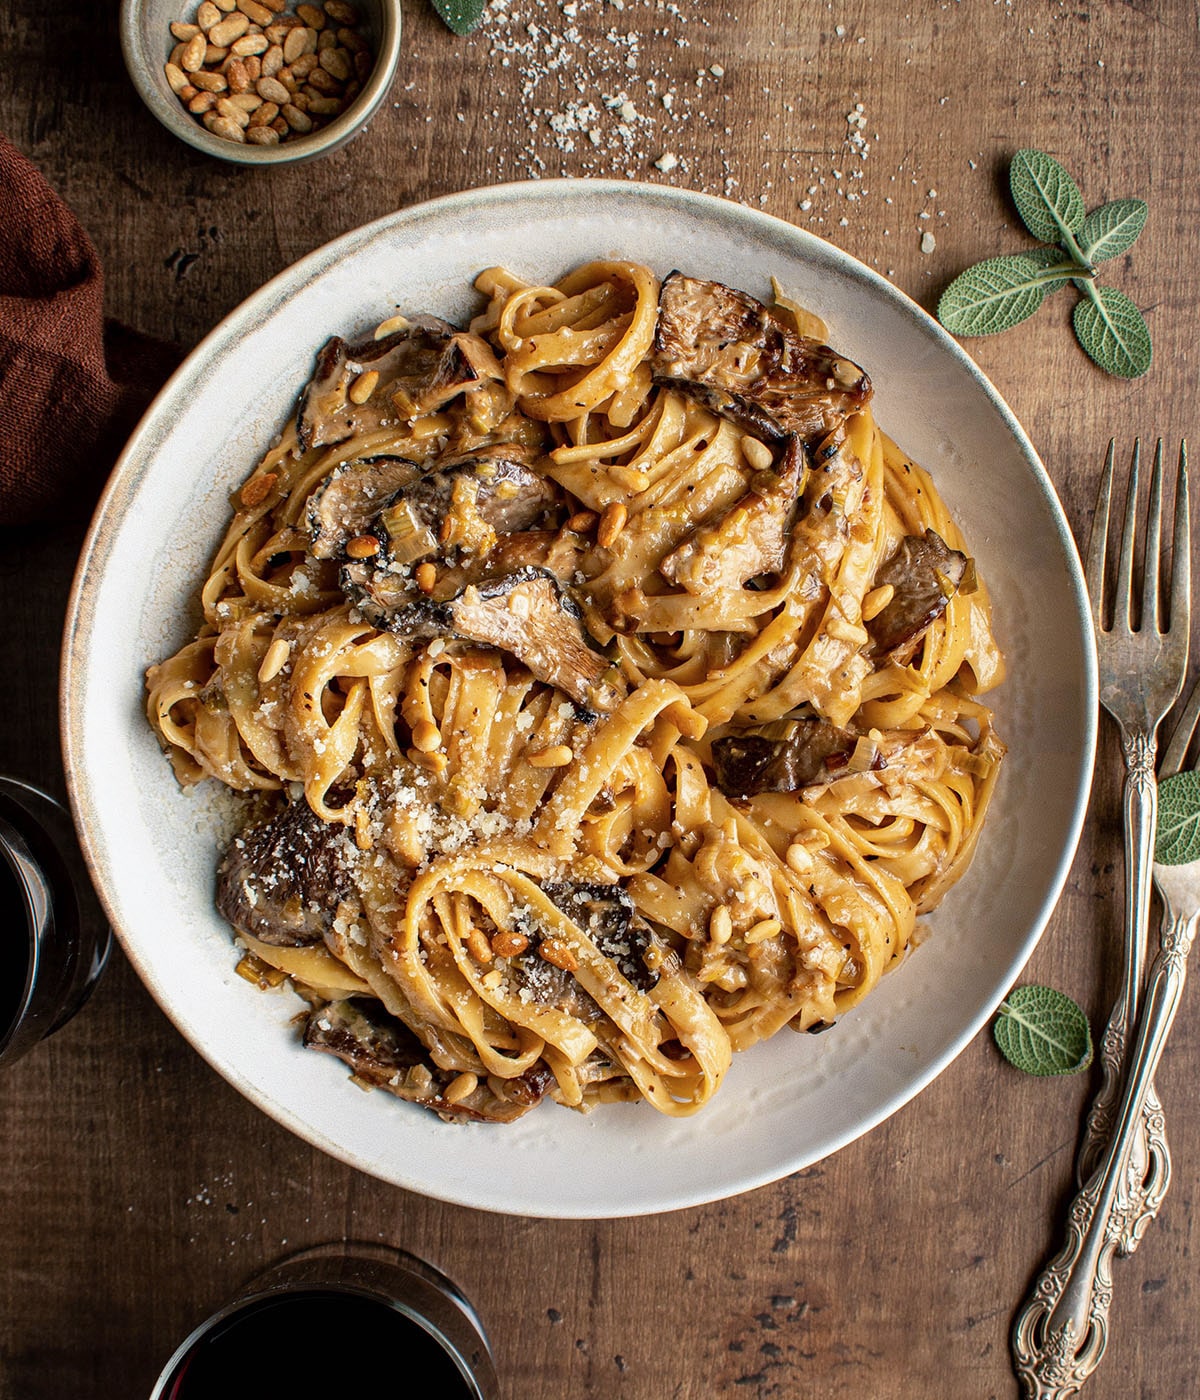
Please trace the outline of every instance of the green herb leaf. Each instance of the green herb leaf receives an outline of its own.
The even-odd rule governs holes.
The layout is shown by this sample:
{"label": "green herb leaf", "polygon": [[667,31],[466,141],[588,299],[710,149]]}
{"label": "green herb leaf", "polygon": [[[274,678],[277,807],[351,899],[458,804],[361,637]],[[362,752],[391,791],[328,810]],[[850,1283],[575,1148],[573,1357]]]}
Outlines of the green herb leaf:
{"label": "green herb leaf", "polygon": [[1136,378],[1148,372],[1152,359],[1152,346],[1149,331],[1139,310],[1126,295],[1110,286],[1087,286],[1087,296],[1075,306],[1072,319],[1076,335],[1085,352],[1106,372],[1125,378]]}
{"label": "green herb leaf", "polygon": [[1009,173],[1011,193],[1021,218],[1033,236],[1043,242],[1073,242],[1072,236],[1084,224],[1085,210],[1081,194],[1073,179],[1057,160],[1043,152],[1031,149],[1022,149],[1014,156]]}
{"label": "green herb leaf", "polygon": [[1148,205],[1139,198],[1109,202],[1088,214],[1080,230],[1078,240],[1085,258],[1093,264],[1108,260],[1128,250],[1142,232],[1148,216]]}
{"label": "green herb leaf", "polygon": [[1081,1008],[1068,996],[1050,987],[1031,985],[1014,989],[1002,1004],[993,1027],[993,1036],[1000,1051],[1008,1061],[1023,1072],[1043,1076],[1073,1073],[1088,1068],[1092,1059],[1092,1043],[1089,1023]]}
{"label": "green herb leaf", "polygon": [[1200,859],[1200,773],[1188,771],[1174,774],[1158,785],[1158,812],[1155,836],[1154,860],[1165,865],[1181,865]]}
{"label": "green herb leaf", "polygon": [[464,36],[472,32],[480,23],[486,7],[486,0],[433,0],[434,8],[449,28],[457,35]]}
{"label": "green herb leaf", "polygon": [[937,317],[951,333],[962,336],[990,335],[1011,328],[1030,316],[1041,306],[1047,285],[1071,277],[1069,268],[1058,278],[1026,255],[1009,255],[986,260],[967,269],[950,283],[938,301]]}
{"label": "green herb leaf", "polygon": [[1057,245],[1043,245],[1024,250],[1020,256],[1030,259],[1043,269],[1059,269],[1063,272],[1061,277],[1045,284],[1044,289],[1046,296],[1051,295],[1067,284],[1079,270],[1077,264]]}

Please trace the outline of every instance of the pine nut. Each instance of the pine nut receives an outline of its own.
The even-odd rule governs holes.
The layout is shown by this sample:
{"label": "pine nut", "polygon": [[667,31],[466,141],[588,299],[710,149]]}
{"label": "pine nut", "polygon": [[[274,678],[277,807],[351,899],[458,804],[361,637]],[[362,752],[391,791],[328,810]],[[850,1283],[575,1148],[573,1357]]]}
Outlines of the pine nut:
{"label": "pine nut", "polygon": [[323,11],[310,4],[303,3],[296,6],[296,13],[307,26],[318,31],[324,29],[326,22],[326,16]]}
{"label": "pine nut", "polygon": [[170,26],[170,31],[173,37],[182,42],[186,42],[193,38],[201,32],[199,25],[179,22],[173,22]]}
{"label": "pine nut", "polygon": [[750,467],[756,471],[765,471],[771,468],[774,462],[774,458],[770,448],[758,439],[748,435],[741,438],[741,445],[743,454]]}
{"label": "pine nut", "polygon": [[348,393],[349,400],[357,405],[364,404],[370,397],[379,381],[379,372],[372,370],[360,374],[355,380]]}
{"label": "pine nut", "polygon": [[421,753],[430,753],[441,748],[442,744],[442,735],[436,724],[430,720],[424,719],[417,722],[413,730],[413,744]]}
{"label": "pine nut", "polygon": [[863,600],[861,608],[861,615],[864,622],[871,621],[881,613],[891,602],[895,592],[894,586],[889,583],[881,585],[867,593]]}
{"label": "pine nut", "polygon": [[185,44],[178,60],[180,67],[186,72],[194,74],[202,68],[207,47],[206,40],[202,34],[198,34]]}
{"label": "pine nut", "polygon": [[253,145],[278,145],[281,139],[280,134],[269,125],[251,125],[245,132],[245,140]]}
{"label": "pine nut", "polygon": [[597,534],[597,542],[601,547],[610,548],[625,526],[628,516],[627,506],[620,502],[612,502],[605,507],[601,517]]}
{"label": "pine nut", "polygon": [[237,0],[237,8],[250,20],[257,24],[265,26],[271,23],[275,17],[274,11],[256,0]]}
{"label": "pine nut", "polygon": [[229,118],[218,116],[210,123],[206,123],[213,134],[225,139],[244,144],[246,138],[241,126],[235,121]]}
{"label": "pine nut", "polygon": [[436,566],[432,563],[427,561],[418,565],[414,572],[414,578],[422,592],[428,595],[432,593],[437,581],[437,573]]}
{"label": "pine nut", "polygon": [[240,127],[244,129],[249,125],[249,114],[243,109],[232,103],[228,97],[219,97],[214,108],[220,116],[226,117],[237,122]]}
{"label": "pine nut", "polygon": [[231,45],[231,52],[238,57],[244,57],[263,54],[269,47],[268,41],[263,34],[246,34]]}
{"label": "pine nut", "polygon": [[337,46],[323,50],[319,55],[320,65],[322,69],[336,79],[344,82],[350,78],[352,71],[352,67],[350,58],[346,51]]}
{"label": "pine nut", "polygon": [[197,93],[187,102],[187,110],[194,115],[203,115],[211,111],[215,105],[217,95],[208,91],[202,91]]}
{"label": "pine nut", "polygon": [[189,77],[179,65],[169,62],[165,66],[164,72],[169,85],[178,97],[186,86],[190,86]]}
{"label": "pine nut", "polygon": [[573,760],[573,752],[568,745],[560,744],[528,755],[527,761],[532,768],[558,768],[568,766]]}
{"label": "pine nut", "polygon": [[227,79],[221,74],[202,70],[192,74],[192,84],[200,90],[215,93],[224,93],[228,87]]}
{"label": "pine nut", "polygon": [[728,907],[724,905],[718,905],[714,910],[710,919],[709,928],[709,937],[714,944],[721,945],[727,944],[732,936],[732,919]]}
{"label": "pine nut", "polygon": [[346,552],[348,557],[359,560],[373,557],[380,550],[380,542],[376,536],[369,534],[364,534],[352,538],[346,545]]}
{"label": "pine nut", "polygon": [[326,0],[324,7],[326,15],[340,25],[356,26],[359,22],[359,15],[353,6],[341,0]]}
{"label": "pine nut", "polygon": [[587,532],[596,524],[599,517],[595,512],[588,510],[583,510],[573,514],[566,522],[566,528],[575,533],[583,534]]}
{"label": "pine nut", "polygon": [[260,683],[265,684],[275,678],[283,668],[289,657],[292,643],[283,638],[277,638],[272,641],[265,654],[258,672],[258,679]]}
{"label": "pine nut", "polygon": [[255,85],[255,92],[265,100],[278,103],[281,107],[290,100],[291,95],[283,84],[273,77],[261,77]]}
{"label": "pine nut", "polygon": [[252,113],[250,124],[250,129],[258,127],[268,127],[278,117],[279,111],[277,104],[265,102]]}
{"label": "pine nut", "polygon": [[300,134],[307,134],[313,130],[313,123],[306,113],[293,103],[289,102],[281,106],[281,114],[286,120],[288,126],[294,131]]}
{"label": "pine nut", "polygon": [[461,1102],[474,1093],[478,1086],[478,1078],[473,1072],[463,1072],[458,1075],[448,1084],[441,1097],[446,1103],[455,1104]]}
{"label": "pine nut", "polygon": [[283,44],[283,50],[285,62],[290,63],[301,56],[306,50],[307,37],[312,33],[315,41],[315,33],[304,26],[299,26],[289,32]]}
{"label": "pine nut", "polygon": [[195,20],[199,29],[207,32],[223,18],[221,12],[211,0],[203,0],[196,12]]}
{"label": "pine nut", "polygon": [[578,962],[572,950],[563,940],[551,937],[542,940],[538,949],[540,955],[544,960],[561,969],[568,972],[575,972],[578,967]]}
{"label": "pine nut", "polygon": [[502,930],[493,936],[491,944],[492,950],[495,956],[503,958],[517,957],[529,947],[529,937],[519,932],[511,930]]}

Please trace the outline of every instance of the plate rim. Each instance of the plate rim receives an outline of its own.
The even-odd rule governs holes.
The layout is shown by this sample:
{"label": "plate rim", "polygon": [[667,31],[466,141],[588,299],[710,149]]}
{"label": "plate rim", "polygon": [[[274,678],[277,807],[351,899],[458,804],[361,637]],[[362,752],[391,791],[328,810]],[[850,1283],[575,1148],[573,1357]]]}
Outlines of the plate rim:
{"label": "plate rim", "polygon": [[255,1107],[309,1144],[347,1165],[414,1193],[485,1212],[564,1219],[626,1218],[699,1206],[753,1191],[833,1155],[898,1112],[950,1066],[990,1018],[1000,998],[976,1012],[930,1061],[872,1111],[832,1138],[817,1156],[743,1175],[731,1189],[678,1191],[668,1200],[658,1198],[618,1209],[557,1209],[535,1212],[499,1191],[488,1201],[383,1174],[260,1090],[237,1068],[185,1031],[139,947],[130,943],[116,916],[117,903],[89,835],[89,806],[83,786],[82,706],[72,705],[78,675],[86,670],[83,643],[110,538],[119,526],[127,504],[152,468],[158,424],[235,337],[251,331],[271,312],[287,289],[299,289],[338,255],[372,243],[391,231],[497,204],[538,204],[550,196],[567,203],[615,196],[653,203],[784,243],[791,256],[827,265],[893,303],[965,371],[1016,443],[1052,521],[1066,564],[1083,653],[1081,708],[1085,721],[1067,833],[1037,912],[1006,971],[1014,979],[1033,956],[1061,897],[1083,833],[1091,791],[1099,723],[1098,676],[1094,630],[1078,549],[1053,482],[1025,430],[997,388],[961,345],[915,300],[880,273],[827,240],[774,215],[716,195],[647,182],[564,177],[474,187],[420,201],[343,232],[282,269],[227,312],[189,352],[148,405],[114,465],[91,518],[72,579],[60,650],[59,728],[70,807],[87,868],[125,956],[173,1028],[224,1079]]}

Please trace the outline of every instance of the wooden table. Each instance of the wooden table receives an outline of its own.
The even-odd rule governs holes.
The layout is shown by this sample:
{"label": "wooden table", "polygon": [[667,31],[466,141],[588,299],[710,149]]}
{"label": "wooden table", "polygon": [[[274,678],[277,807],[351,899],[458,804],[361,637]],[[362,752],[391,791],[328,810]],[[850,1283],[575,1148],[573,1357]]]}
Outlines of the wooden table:
{"label": "wooden table", "polygon": [[[1107,276],[1145,309],[1157,352],[1150,375],[1132,384],[1100,374],[1072,342],[1067,292],[1021,329],[967,346],[1031,432],[1077,530],[1085,530],[1107,438],[1196,431],[1195,254],[1200,216],[1200,110],[1194,100],[1200,41],[1194,4],[1036,0],[791,0],[791,4],[508,0],[471,39],[455,38],[421,0],[405,0],[405,50],[391,98],[367,133],[333,158],[265,174],[221,165],[175,143],[141,107],[121,67],[114,18],[68,0],[5,0],[0,9],[0,128],[40,166],[90,231],[106,264],[111,315],[187,348],[262,281],[333,236],[412,201],[479,184],[557,174],[625,176],[724,194],[810,229],[883,272],[930,310],[949,277],[976,259],[1026,246],[1002,178],[1019,146],[1050,149],[1076,174],[1089,205],[1139,194],[1152,206],[1148,232]],[[568,1223],[491,1216],[405,1194],[336,1163],[278,1127],[225,1085],[166,1021],[118,953],[87,1012],[5,1074],[0,1089],[0,1396],[36,1400],[141,1397],[179,1337],[244,1279],[288,1249],[346,1235],[398,1243],[444,1267],[479,1305],[511,1400],[706,1400],[710,1397],[1014,1397],[1007,1339],[1014,1310],[1059,1231],[1088,1076],[1035,1080],[1007,1068],[984,1033],[916,1100],[866,1137],[808,1171],[722,1203],[647,1219]],[[1192,1218],[1200,1156],[1200,1039],[1189,995],[1159,1078],[1177,1170],[1168,1200],[1136,1256],[1118,1262],[1109,1352],[1086,1393],[1100,1400],[1195,1395],[1197,1267]],[[64,525],[0,541],[0,650],[9,698],[0,732],[0,769],[61,789],[55,719],[58,632],[80,531]],[[1024,977],[1074,994],[1100,1029],[1115,991],[1121,873],[1117,746],[1105,721],[1092,815],[1060,906]]]}

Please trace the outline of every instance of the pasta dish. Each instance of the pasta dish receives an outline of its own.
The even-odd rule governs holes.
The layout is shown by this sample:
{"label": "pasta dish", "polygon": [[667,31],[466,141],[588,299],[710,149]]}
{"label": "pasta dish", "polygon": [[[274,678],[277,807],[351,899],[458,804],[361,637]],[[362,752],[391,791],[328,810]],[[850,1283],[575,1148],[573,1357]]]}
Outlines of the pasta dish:
{"label": "pasta dish", "polygon": [[356,1079],[455,1120],[512,1121],[546,1098],[577,1109],[639,1099],[672,1116],[699,1110],[718,1089],[733,1055],[782,1029],[827,1030],[919,941],[918,924],[969,865],[1005,750],[980,695],[1003,679],[986,589],[932,479],[875,424],[868,374],[829,346],[823,324],[776,289],[769,304],[721,284],[613,259],[579,267],[553,286],[530,285],[501,267],[479,274],[480,309],[466,330],[426,315],[394,316],[363,341],[328,340],[287,426],[234,495],[232,520],[202,588],[203,626],[187,646],[147,671],[148,714],[184,785],[210,778],[247,797],[247,819],[216,872],[216,905],[237,934],[242,974],[266,987],[287,980],[305,999],[303,1043],[344,1060]]}

